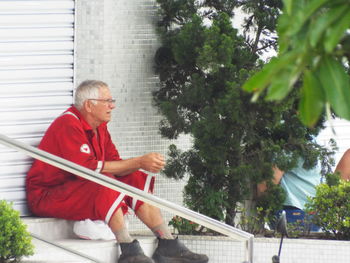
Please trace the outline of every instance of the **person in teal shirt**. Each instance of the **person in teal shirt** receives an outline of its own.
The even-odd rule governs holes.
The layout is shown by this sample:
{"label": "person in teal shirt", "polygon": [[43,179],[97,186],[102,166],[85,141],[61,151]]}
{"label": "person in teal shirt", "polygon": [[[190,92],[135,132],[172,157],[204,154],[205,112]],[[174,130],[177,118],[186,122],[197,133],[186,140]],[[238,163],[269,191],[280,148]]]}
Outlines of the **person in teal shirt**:
{"label": "person in teal shirt", "polygon": [[[305,219],[305,205],[310,197],[314,197],[316,193],[316,186],[322,182],[321,169],[320,165],[318,163],[314,168],[308,169],[303,168],[304,160],[300,159],[296,167],[292,169],[285,172],[281,170],[275,166],[273,168],[273,183],[278,184],[283,188],[286,194],[286,198],[283,204],[283,208],[286,212],[287,220],[288,223],[302,222],[303,223]],[[258,195],[267,190],[266,181],[258,185]],[[312,231],[319,231],[319,227],[311,224],[310,229]],[[278,214],[282,211],[278,211],[277,214]]]}
{"label": "person in teal shirt", "polygon": [[281,187],[285,190],[286,194],[286,198],[284,202],[284,206],[288,206],[303,210],[305,209],[305,205],[308,201],[308,197],[314,197],[316,193],[316,186],[321,183],[321,169],[319,165],[315,167],[308,170],[303,167],[303,161],[299,160],[297,167],[283,173],[281,178],[280,183]]}

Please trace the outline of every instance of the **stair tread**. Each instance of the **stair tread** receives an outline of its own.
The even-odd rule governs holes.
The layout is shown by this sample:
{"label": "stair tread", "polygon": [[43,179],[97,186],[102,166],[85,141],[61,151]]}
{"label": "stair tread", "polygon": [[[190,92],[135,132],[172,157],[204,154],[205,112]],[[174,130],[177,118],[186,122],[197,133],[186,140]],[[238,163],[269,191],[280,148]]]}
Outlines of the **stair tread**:
{"label": "stair tread", "polygon": [[[78,251],[80,253],[101,261],[102,262],[115,262],[119,254],[119,247],[114,240],[87,240],[76,238],[66,238],[62,239],[48,240],[64,247]],[[33,243],[35,247],[35,255],[27,258],[23,262],[27,263],[38,262],[56,263],[58,259],[64,259],[64,262],[92,262],[87,259],[81,258],[81,257],[70,252],[54,246],[43,241],[33,238]],[[137,239],[138,239],[146,254],[151,254],[154,249],[155,244],[155,240],[154,236],[138,236]]]}
{"label": "stair tread", "polygon": [[[44,262],[53,263],[60,262],[59,260],[65,259],[64,260],[64,262],[92,262],[90,261],[82,258],[69,252],[56,247],[39,240],[33,238],[32,242],[35,248],[35,253],[33,256],[29,257],[22,261],[23,262],[27,263],[36,262]],[[73,247],[69,247],[73,249],[75,248]],[[81,252],[80,250],[77,251]]]}

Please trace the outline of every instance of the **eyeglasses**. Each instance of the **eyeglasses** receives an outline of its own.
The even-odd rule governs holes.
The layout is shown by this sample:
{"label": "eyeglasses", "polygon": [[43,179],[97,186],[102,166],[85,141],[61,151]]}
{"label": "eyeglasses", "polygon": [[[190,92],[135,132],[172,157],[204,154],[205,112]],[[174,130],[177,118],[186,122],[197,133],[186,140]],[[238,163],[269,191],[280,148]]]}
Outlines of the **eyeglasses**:
{"label": "eyeglasses", "polygon": [[108,105],[112,104],[115,104],[116,103],[116,99],[87,99],[90,100],[100,101],[106,104],[110,104]]}

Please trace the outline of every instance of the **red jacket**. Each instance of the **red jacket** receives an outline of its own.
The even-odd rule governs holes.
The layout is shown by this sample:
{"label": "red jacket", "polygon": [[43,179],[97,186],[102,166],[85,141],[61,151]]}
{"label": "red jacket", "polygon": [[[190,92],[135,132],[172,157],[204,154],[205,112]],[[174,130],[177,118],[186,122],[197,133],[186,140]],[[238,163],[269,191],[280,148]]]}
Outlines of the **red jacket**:
{"label": "red jacket", "polygon": [[[83,118],[78,110],[73,105],[52,123],[46,132],[38,148],[98,172],[102,170],[105,161],[116,160],[121,160],[119,154],[114,145],[108,132],[106,122],[98,127],[99,144],[95,134],[90,126]],[[41,161],[35,160],[27,175],[27,191],[29,194],[41,189],[50,187],[62,184],[68,180],[75,180],[77,176]]]}

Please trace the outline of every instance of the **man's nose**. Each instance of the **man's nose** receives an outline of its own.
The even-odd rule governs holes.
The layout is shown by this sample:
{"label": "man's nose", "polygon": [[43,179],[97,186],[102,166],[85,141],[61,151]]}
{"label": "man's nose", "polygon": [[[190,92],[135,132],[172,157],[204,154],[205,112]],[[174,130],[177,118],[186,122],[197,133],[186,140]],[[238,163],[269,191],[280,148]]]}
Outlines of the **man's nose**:
{"label": "man's nose", "polygon": [[109,108],[114,109],[116,107],[116,103],[115,102],[111,102],[110,104],[109,102]]}

